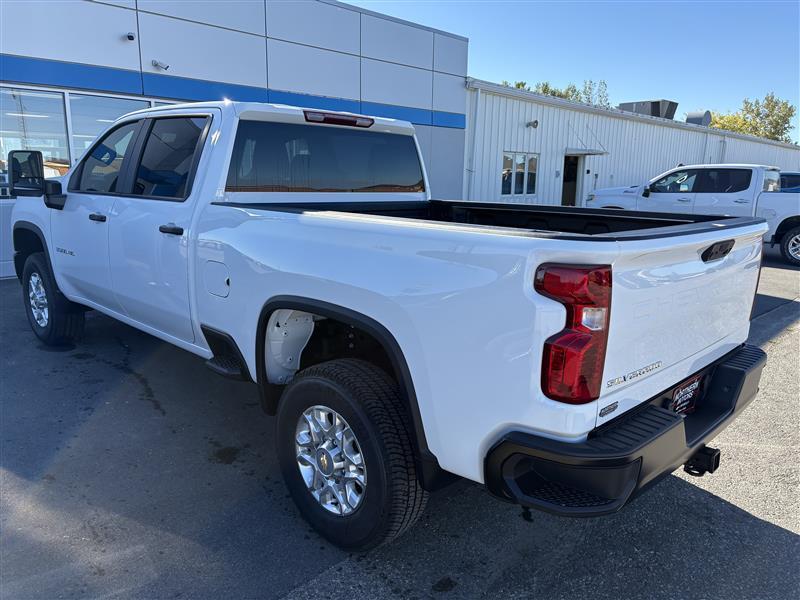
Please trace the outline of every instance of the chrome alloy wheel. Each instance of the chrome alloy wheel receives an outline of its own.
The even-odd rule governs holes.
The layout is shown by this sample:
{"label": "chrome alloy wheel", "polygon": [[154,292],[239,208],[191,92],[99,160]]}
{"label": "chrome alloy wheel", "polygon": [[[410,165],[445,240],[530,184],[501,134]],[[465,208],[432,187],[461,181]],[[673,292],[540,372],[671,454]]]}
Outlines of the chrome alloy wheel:
{"label": "chrome alloy wheel", "polygon": [[787,246],[788,252],[792,258],[800,261],[800,233],[791,238],[788,242]]}
{"label": "chrome alloy wheel", "polygon": [[321,506],[331,513],[341,516],[349,515],[358,507],[363,499],[366,487],[366,468],[360,446],[354,433],[346,421],[339,413],[325,406],[316,405],[305,410],[298,420],[295,437],[297,465],[309,491]]}
{"label": "chrome alloy wheel", "polygon": [[31,308],[34,319],[39,326],[43,328],[47,326],[49,318],[48,302],[43,282],[39,274],[34,272],[30,275],[29,282],[29,286],[28,295]]}

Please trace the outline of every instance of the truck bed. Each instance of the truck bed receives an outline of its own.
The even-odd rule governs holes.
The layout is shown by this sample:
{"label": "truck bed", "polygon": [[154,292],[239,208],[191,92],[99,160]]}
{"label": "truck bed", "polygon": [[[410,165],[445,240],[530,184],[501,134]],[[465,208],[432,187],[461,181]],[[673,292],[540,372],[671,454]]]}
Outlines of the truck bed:
{"label": "truck bed", "polygon": [[246,208],[298,213],[331,212],[381,216],[456,224],[472,225],[510,235],[526,235],[564,239],[595,239],[599,241],[614,241],[658,238],[693,234],[755,224],[763,219],[758,218],[646,212],[537,205],[521,205],[432,200],[426,201],[339,202],[311,203],[257,203],[221,202],[216,204]]}

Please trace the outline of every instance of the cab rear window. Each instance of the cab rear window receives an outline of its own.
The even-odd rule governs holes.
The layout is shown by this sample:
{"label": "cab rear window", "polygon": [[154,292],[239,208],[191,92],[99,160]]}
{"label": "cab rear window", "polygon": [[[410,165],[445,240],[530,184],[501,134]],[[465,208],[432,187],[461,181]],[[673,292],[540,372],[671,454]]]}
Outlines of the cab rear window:
{"label": "cab rear window", "polygon": [[225,190],[232,192],[423,192],[425,187],[417,149],[412,136],[338,127],[243,120],[239,123]]}

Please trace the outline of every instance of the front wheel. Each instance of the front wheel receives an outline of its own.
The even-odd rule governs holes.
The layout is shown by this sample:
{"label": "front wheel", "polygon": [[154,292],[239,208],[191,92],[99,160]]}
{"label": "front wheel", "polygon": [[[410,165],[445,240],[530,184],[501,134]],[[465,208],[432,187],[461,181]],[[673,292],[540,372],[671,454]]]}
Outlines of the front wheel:
{"label": "front wheel", "polygon": [[415,522],[424,508],[428,496],[418,482],[409,427],[409,419],[396,384],[386,373],[369,363],[353,359],[340,359],[313,366],[300,372],[286,388],[279,404],[277,419],[277,452],[284,480],[303,517],[324,537],[338,546],[352,550],[366,550],[398,537]]}
{"label": "front wheel", "polygon": [[800,266],[800,226],[798,226],[785,233],[781,239],[780,246],[782,255],[787,262],[795,266]]}
{"label": "front wheel", "polygon": [[22,278],[23,299],[29,323],[36,336],[47,345],[59,345],[68,343],[80,337],[84,328],[84,313],[82,308],[66,299],[58,290],[46,256],[42,252],[31,254],[25,261]]}

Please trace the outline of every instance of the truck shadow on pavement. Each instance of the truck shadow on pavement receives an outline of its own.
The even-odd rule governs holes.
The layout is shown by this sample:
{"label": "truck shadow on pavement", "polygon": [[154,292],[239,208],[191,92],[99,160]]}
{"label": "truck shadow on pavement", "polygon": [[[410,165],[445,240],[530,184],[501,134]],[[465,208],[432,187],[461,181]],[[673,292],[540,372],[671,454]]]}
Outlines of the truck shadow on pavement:
{"label": "truck shadow on pavement", "polygon": [[778,247],[771,247],[767,244],[764,244],[764,251],[762,266],[793,271],[800,271],[800,267],[788,263],[782,256]]}
{"label": "truck shadow on pavement", "polygon": [[[573,520],[528,511],[496,500],[477,485],[461,481],[433,495],[421,522],[396,543],[364,555],[347,555],[323,541],[301,520],[285,490],[273,451],[273,420],[262,414],[253,385],[226,381],[206,370],[201,360],[103,316],[90,312],[86,340],[63,352],[44,352],[35,342],[19,303],[5,301],[2,322],[2,415],[0,449],[2,548],[2,596],[12,598],[84,597],[88,596],[226,598],[318,597],[321,588],[330,597],[398,597],[689,598],[797,597],[800,586],[796,566],[800,561],[800,537],[678,477],[670,477],[618,514],[601,519]],[[20,293],[18,283],[0,283],[3,300]],[[737,477],[734,463],[721,470],[715,477]]]}

